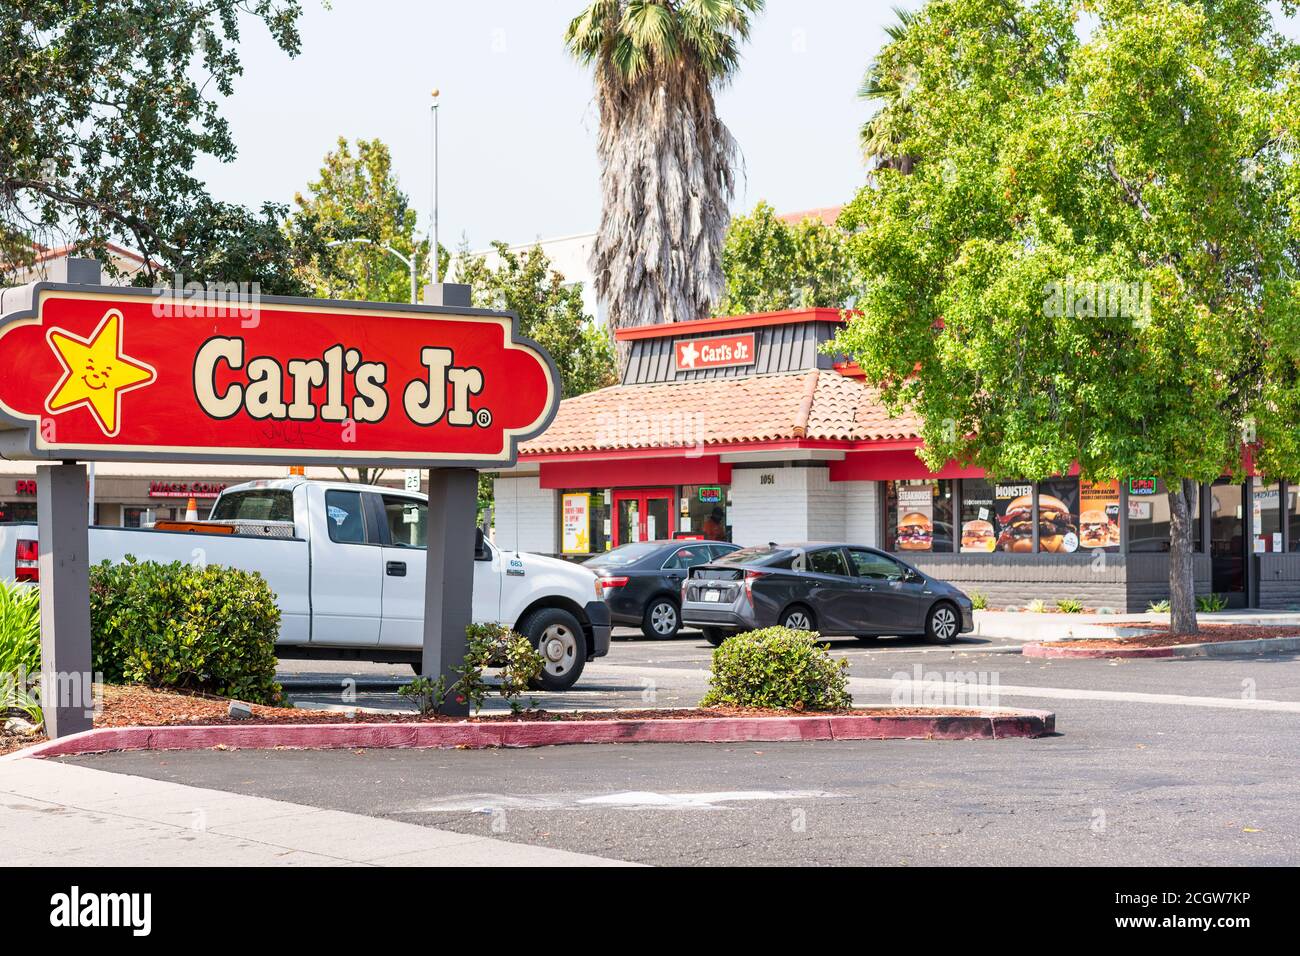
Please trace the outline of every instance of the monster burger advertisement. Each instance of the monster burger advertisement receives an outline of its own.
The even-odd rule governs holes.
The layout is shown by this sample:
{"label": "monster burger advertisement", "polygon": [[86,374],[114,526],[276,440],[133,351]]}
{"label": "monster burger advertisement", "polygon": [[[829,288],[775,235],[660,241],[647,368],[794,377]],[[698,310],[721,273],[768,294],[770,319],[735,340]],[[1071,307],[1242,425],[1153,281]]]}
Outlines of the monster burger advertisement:
{"label": "monster burger advertisement", "polygon": [[[1061,496],[1077,500],[1077,483],[1067,480],[1058,482],[1043,482],[1040,487],[1038,525],[1040,551],[1048,553],[1073,553],[1079,546],[1078,529],[1074,518],[1075,508]],[[1030,554],[1033,550],[1034,523],[1033,514],[1033,487],[1029,484],[998,484],[995,488],[995,502],[999,531],[997,551]]]}

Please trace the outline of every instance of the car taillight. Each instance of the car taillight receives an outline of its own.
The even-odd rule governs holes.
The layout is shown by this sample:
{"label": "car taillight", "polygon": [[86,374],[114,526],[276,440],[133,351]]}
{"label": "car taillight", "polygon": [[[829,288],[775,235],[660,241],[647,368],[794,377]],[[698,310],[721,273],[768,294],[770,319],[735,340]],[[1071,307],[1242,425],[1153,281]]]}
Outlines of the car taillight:
{"label": "car taillight", "polygon": [[744,589],[747,601],[752,605],[753,604],[752,591],[752,584],[754,580],[765,575],[768,572],[756,571],[747,569],[744,573]]}
{"label": "car taillight", "polygon": [[39,544],[37,540],[21,539],[16,541],[15,554],[15,576],[18,581],[39,582]]}
{"label": "car taillight", "polygon": [[597,578],[597,590],[603,594],[611,589],[625,586],[628,582],[628,577],[624,576],[618,576],[614,577],[601,577]]}

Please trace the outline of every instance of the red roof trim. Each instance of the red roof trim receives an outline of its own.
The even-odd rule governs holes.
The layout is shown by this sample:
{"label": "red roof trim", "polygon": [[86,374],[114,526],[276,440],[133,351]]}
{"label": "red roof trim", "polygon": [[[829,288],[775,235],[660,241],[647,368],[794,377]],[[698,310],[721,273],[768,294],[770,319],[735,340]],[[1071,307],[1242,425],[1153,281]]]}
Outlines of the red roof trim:
{"label": "red roof trim", "polygon": [[519,453],[519,463],[562,461],[598,461],[615,458],[649,459],[717,456],[732,453],[757,451],[776,452],[795,450],[835,450],[849,452],[920,448],[920,439],[892,439],[872,441],[851,441],[831,439],[786,439],[785,440],[708,444],[702,454],[696,446],[633,448],[571,452]]}
{"label": "red roof trim", "polygon": [[813,308],[788,310],[749,315],[715,318],[632,327],[615,330],[615,339],[625,340],[692,335],[706,332],[789,324],[811,321],[842,322],[841,310],[834,308]]}

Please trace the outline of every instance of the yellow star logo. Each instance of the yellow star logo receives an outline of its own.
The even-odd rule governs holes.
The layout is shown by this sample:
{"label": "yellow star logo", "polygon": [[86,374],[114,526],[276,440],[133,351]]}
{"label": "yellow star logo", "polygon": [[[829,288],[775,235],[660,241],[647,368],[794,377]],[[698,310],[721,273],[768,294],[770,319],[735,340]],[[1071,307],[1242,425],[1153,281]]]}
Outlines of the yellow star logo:
{"label": "yellow star logo", "polygon": [[58,328],[49,329],[46,339],[63,366],[64,374],[46,400],[46,411],[52,414],[85,405],[90,409],[101,428],[108,437],[116,436],[119,426],[121,396],[124,392],[150,384],[157,376],[154,368],[122,354],[122,315],[117,309],[109,310],[89,338],[85,339]]}

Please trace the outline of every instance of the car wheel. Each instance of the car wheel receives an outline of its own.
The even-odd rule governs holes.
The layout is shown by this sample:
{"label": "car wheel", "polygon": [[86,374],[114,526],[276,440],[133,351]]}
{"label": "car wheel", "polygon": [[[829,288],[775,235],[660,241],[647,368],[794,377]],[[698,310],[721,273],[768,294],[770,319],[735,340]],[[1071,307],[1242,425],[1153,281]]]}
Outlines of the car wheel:
{"label": "car wheel", "polygon": [[797,630],[815,630],[814,619],[811,611],[803,605],[794,605],[783,612],[779,622],[780,626]]}
{"label": "car wheel", "polygon": [[680,614],[676,602],[669,598],[662,597],[651,600],[644,614],[641,628],[644,635],[651,639],[667,639],[675,637],[680,627]]}
{"label": "car wheel", "polygon": [[945,602],[939,602],[930,609],[926,621],[926,635],[929,640],[940,643],[950,643],[955,641],[960,631],[960,620],[957,610],[952,604]]}
{"label": "car wheel", "polygon": [[713,627],[703,627],[702,632],[704,637],[708,643],[715,647],[720,646],[726,639],[729,635],[721,629]]}
{"label": "car wheel", "polygon": [[543,658],[543,671],[532,683],[533,689],[548,691],[564,691],[573,686],[582,673],[586,658],[586,640],[579,622],[570,612],[556,608],[543,608],[531,613],[521,623],[517,631],[527,637]]}

